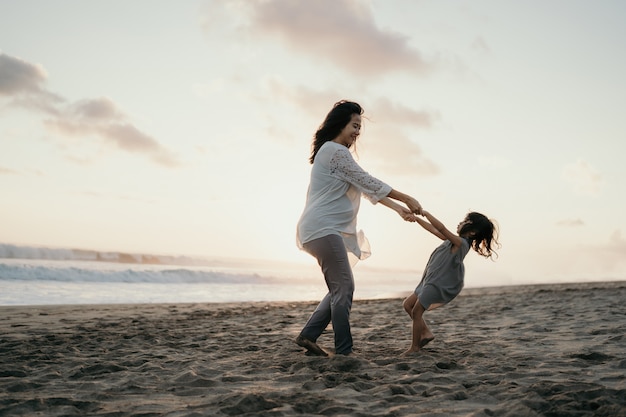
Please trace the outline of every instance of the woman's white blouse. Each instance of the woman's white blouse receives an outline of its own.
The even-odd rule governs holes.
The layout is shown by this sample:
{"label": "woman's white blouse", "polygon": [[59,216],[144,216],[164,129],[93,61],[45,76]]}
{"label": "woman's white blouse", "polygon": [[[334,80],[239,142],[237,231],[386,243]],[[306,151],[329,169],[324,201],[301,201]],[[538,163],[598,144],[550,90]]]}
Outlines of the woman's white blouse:
{"label": "woman's white blouse", "polygon": [[357,232],[356,227],[361,195],[363,194],[374,204],[388,195],[392,188],[385,183],[371,176],[356,163],[348,149],[343,145],[330,141],[320,147],[313,163],[305,207],[297,226],[297,245],[302,250],[303,244],[318,238],[332,234],[336,234],[343,237],[348,252],[353,254],[359,259],[366,259],[370,254],[369,244],[362,231]]}

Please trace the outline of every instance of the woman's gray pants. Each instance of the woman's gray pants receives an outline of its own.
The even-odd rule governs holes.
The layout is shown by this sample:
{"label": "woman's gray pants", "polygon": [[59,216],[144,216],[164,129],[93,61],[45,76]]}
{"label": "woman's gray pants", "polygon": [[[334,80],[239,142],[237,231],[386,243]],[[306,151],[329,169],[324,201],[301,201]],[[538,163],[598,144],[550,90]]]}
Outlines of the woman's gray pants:
{"label": "woman's gray pants", "polygon": [[340,235],[331,234],[303,244],[305,250],[317,259],[323,273],[329,291],[319,304],[305,325],[300,335],[311,341],[316,342],[318,338],[332,321],[336,354],[351,354],[353,344],[349,320],[354,290],[354,279],[343,239]]}

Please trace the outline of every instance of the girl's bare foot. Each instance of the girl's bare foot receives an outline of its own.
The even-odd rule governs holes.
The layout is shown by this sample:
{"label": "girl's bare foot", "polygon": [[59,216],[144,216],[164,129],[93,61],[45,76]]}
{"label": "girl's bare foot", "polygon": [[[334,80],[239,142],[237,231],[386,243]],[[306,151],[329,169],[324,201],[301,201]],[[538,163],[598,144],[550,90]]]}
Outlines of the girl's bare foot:
{"label": "girl's bare foot", "polygon": [[424,320],[423,322],[423,330],[420,336],[420,340],[419,345],[421,348],[430,342],[435,339],[434,335]]}
{"label": "girl's bare foot", "polygon": [[419,352],[419,347],[415,349],[415,348],[412,347],[410,348],[401,354],[402,357],[411,356],[418,352]]}
{"label": "girl's bare foot", "polygon": [[433,340],[434,340],[434,336],[430,337],[425,337],[420,340],[420,348],[424,347],[426,345]]}
{"label": "girl's bare foot", "polygon": [[418,352],[425,346],[433,340],[434,340],[434,336],[433,334],[429,332],[429,336],[422,337],[419,342],[419,346],[411,346],[408,350],[404,352],[401,356],[408,356]]}

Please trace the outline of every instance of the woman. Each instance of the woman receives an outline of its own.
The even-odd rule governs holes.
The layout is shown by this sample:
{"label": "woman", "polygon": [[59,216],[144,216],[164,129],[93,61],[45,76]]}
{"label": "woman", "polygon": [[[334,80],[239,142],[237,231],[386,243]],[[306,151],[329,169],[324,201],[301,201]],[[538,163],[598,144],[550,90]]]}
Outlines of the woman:
{"label": "woman", "polygon": [[[363,233],[356,231],[356,219],[362,193],[375,205],[378,201],[397,212],[406,220],[414,220],[413,213],[421,214],[421,206],[417,200],[396,190],[364,171],[354,160],[349,150],[353,146],[360,133],[362,109],[358,103],[343,100],[335,104],[315,134],[310,159],[312,169],[305,207],[297,227],[297,245],[316,258],[322,270],[329,292],[319,304],[296,339],[297,344],[307,349],[310,354],[327,356],[326,352],[317,345],[316,341],[331,321],[334,328],[335,354],[350,355],[353,347],[349,318],[353,299],[354,283],[350,260],[364,259],[370,255],[368,243]],[[408,208],[395,203],[392,199],[405,203]]]}

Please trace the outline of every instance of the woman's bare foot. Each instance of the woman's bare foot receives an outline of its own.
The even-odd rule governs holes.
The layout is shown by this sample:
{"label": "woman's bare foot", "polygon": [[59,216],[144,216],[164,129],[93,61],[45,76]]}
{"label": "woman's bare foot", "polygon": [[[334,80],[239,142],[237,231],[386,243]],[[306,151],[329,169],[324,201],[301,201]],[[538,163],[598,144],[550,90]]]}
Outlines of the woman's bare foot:
{"label": "woman's bare foot", "polygon": [[308,353],[317,356],[328,356],[328,353],[318,346],[316,343],[301,336],[299,336],[295,339],[295,343],[302,347],[306,348]]}

